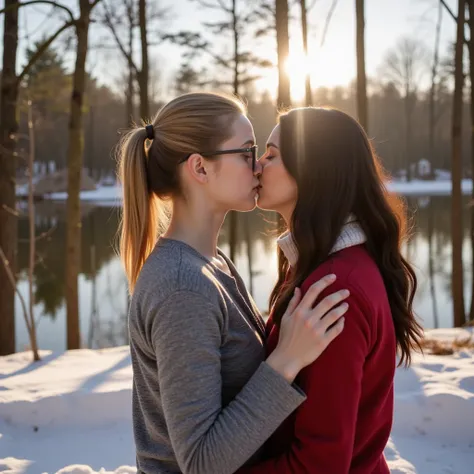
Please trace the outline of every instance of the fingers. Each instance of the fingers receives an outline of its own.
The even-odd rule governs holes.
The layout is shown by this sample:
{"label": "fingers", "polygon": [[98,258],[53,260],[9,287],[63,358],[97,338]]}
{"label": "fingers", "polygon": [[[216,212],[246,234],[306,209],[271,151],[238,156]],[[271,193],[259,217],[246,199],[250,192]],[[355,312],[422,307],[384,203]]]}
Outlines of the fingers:
{"label": "fingers", "polygon": [[287,309],[285,313],[287,315],[291,315],[294,311],[300,302],[301,298],[301,291],[299,288],[295,288],[294,294],[288,305]]}
{"label": "fingers", "polygon": [[324,333],[328,332],[328,328],[329,328],[341,318],[347,311],[349,307],[348,303],[345,302],[333,309],[323,318],[320,320],[319,324],[322,332]]}
{"label": "fingers", "polygon": [[325,340],[328,346],[337,336],[339,336],[340,335],[344,328],[345,318],[341,317],[333,327],[326,332],[325,336]]}
{"label": "fingers", "polygon": [[314,307],[313,312],[314,316],[320,319],[333,308],[350,295],[349,290],[344,289],[336,292],[326,297],[322,300]]}
{"label": "fingers", "polygon": [[310,310],[313,306],[316,300],[320,294],[336,280],[336,275],[332,274],[326,276],[319,280],[310,287],[303,298],[299,306],[303,309],[307,309]]}

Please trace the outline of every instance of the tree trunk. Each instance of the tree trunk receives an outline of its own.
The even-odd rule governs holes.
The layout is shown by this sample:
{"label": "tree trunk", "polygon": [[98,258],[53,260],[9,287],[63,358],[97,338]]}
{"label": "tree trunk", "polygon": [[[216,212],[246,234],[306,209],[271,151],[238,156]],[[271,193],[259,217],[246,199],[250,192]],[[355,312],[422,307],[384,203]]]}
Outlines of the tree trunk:
{"label": "tree trunk", "polygon": [[39,361],[40,358],[38,350],[36,324],[34,312],[35,299],[34,288],[34,274],[36,258],[35,209],[34,201],[33,178],[33,173],[35,157],[35,140],[33,110],[32,102],[28,100],[28,120],[29,142],[28,177],[28,206],[29,228],[29,258],[28,275],[29,297],[29,311],[30,325],[29,332],[31,348],[34,361]]}
{"label": "tree trunk", "polygon": [[[308,53],[308,38],[307,15],[307,11],[306,0],[300,0],[301,10],[302,35],[303,39],[303,45],[305,60],[309,62]],[[309,107],[313,105],[312,95],[311,80],[310,71],[308,70],[305,75],[305,105]]]}
{"label": "tree trunk", "polygon": [[[18,94],[18,83],[15,70],[18,44],[18,8],[9,8],[4,14],[3,66],[2,71],[0,105],[0,247],[3,251],[11,269],[15,274],[16,262],[17,232],[17,216],[15,208],[15,181],[16,171],[15,138],[18,128],[16,116],[16,109]],[[15,288],[10,284],[6,269],[3,264],[0,264],[0,355],[7,355],[15,352],[15,319],[14,306]],[[5,8],[18,4],[19,0],[5,0]]]}
{"label": "tree trunk", "polygon": [[435,279],[436,275],[434,263],[435,256],[434,253],[434,226],[433,203],[433,199],[431,196],[430,199],[429,206],[427,210],[428,214],[428,239],[429,261],[429,272],[430,290],[432,303],[433,315],[434,328],[439,328],[439,322],[437,301],[436,294]]}
{"label": "tree trunk", "polygon": [[357,64],[357,106],[358,120],[367,133],[368,131],[368,115],[367,92],[367,85],[365,65],[365,25],[364,0],[356,0],[356,29],[357,27],[356,38]]}
{"label": "tree trunk", "polygon": [[79,319],[78,278],[80,270],[81,226],[80,195],[81,178],[83,163],[83,99],[85,90],[86,74],[85,68],[88,46],[88,34],[91,8],[88,0],[79,0],[80,8],[80,18],[76,25],[77,39],[77,51],[73,82],[73,90],[71,98],[69,132],[68,161],[68,188],[67,211],[67,241],[66,264],[66,294],[67,316],[67,349],[78,349],[81,345],[81,340]]}
{"label": "tree trunk", "polygon": [[[232,0],[232,14],[233,28],[234,50],[234,66],[233,89],[234,94],[238,96],[240,91],[239,84],[240,86],[239,75],[239,57],[240,53],[239,48],[239,36],[237,20],[236,0]],[[230,258],[234,263],[236,260],[237,243],[238,233],[238,217],[236,211],[230,211],[229,216],[229,254]]]}
{"label": "tree trunk", "polygon": [[149,107],[149,96],[148,92],[149,78],[148,49],[146,22],[146,0],[139,0],[139,20],[141,40],[141,46],[142,66],[139,73],[140,103],[140,111],[141,119],[145,120],[150,118]]}
{"label": "tree trunk", "polygon": [[[128,59],[128,79],[126,99],[126,124],[128,128],[134,120],[134,82],[135,74],[132,62]],[[133,6],[132,2],[127,9],[129,25],[129,37],[128,52],[131,58],[133,54],[134,27]]]}
{"label": "tree trunk", "polygon": [[458,11],[457,34],[455,53],[455,84],[453,102],[452,131],[452,210],[451,214],[452,238],[452,287],[453,305],[454,327],[461,327],[465,322],[465,309],[464,305],[462,247],[463,241],[462,198],[461,186],[462,170],[462,119],[463,97],[463,54],[465,11],[465,0],[458,0]]}
{"label": "tree trunk", "polygon": [[291,106],[290,83],[289,77],[285,69],[285,65],[289,55],[289,43],[288,10],[288,0],[276,0],[276,29],[277,43],[278,65],[278,74],[279,78],[278,89],[277,107],[280,108]]}
{"label": "tree trunk", "polygon": [[405,157],[406,175],[407,181],[411,181],[412,177],[411,160],[411,109],[412,108],[410,102],[411,98],[411,94],[410,89],[407,84],[405,92],[404,106],[405,110]]}
{"label": "tree trunk", "polygon": [[[468,0],[467,5],[468,3],[469,15],[468,21],[471,37],[468,46],[469,55],[469,70],[471,86],[470,89],[470,100],[471,124],[474,124],[474,46],[472,38],[474,31],[474,7],[473,0]],[[472,280],[471,295],[471,302],[470,307],[469,320],[474,320],[474,274],[471,279]],[[474,206],[471,206],[471,242],[472,254],[474,257]],[[474,171],[474,126],[471,126],[471,166]],[[472,199],[474,199],[474,188],[472,194]]]}
{"label": "tree trunk", "polygon": [[435,108],[436,104],[436,79],[438,74],[439,58],[440,36],[441,30],[443,6],[440,1],[438,9],[438,15],[435,38],[434,54],[431,75],[431,86],[429,98],[429,137],[428,156],[433,168],[434,167],[435,139],[436,112]]}

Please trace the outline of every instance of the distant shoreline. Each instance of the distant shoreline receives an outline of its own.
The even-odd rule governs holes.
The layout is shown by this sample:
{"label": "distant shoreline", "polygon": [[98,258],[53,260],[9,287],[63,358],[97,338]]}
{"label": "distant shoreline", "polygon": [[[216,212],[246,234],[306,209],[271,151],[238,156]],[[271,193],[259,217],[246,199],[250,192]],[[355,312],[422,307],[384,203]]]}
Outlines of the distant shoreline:
{"label": "distant shoreline", "polygon": [[[387,184],[388,189],[393,192],[406,196],[446,196],[451,194],[451,180],[436,181],[414,180],[409,182],[399,181],[392,181]],[[81,191],[80,196],[81,200],[104,204],[106,203],[119,206],[121,205],[121,186],[117,185],[113,186],[99,186],[96,190],[88,191]],[[56,201],[63,201],[67,200],[67,192],[60,192],[42,195],[41,199]],[[472,193],[473,184],[471,179],[464,179],[462,182],[462,191],[464,195],[468,195]],[[23,186],[17,188],[17,197],[26,197],[26,191]]]}

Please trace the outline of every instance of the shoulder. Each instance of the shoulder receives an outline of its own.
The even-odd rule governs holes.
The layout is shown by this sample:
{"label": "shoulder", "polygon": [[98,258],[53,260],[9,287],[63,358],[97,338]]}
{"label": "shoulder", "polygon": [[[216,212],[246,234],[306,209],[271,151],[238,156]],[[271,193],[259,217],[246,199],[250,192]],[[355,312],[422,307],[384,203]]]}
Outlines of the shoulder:
{"label": "shoulder", "polygon": [[350,290],[350,296],[347,300],[352,314],[358,314],[359,323],[371,325],[381,314],[390,314],[390,308],[387,293],[383,279],[377,265],[364,246],[360,245],[342,250],[332,255],[312,272],[304,281],[302,287],[303,294],[314,283],[324,276],[332,273],[336,275],[336,281],[321,294],[318,301],[334,292],[344,289]]}
{"label": "shoulder", "polygon": [[158,316],[164,319],[171,317],[177,312],[191,316],[202,312],[211,315],[215,318],[215,314],[223,315],[225,311],[225,299],[222,294],[221,288],[211,266],[203,259],[179,245],[168,244],[163,246],[157,245],[146,261],[140,273],[132,298],[130,309],[130,321],[132,325],[136,323],[147,325]]}
{"label": "shoulder", "polygon": [[139,276],[134,293],[143,299],[150,295],[155,299],[165,301],[178,292],[182,294],[199,295],[208,300],[212,300],[218,296],[218,281],[211,266],[197,254],[178,244],[168,242],[163,245],[157,245],[146,261]]}
{"label": "shoulder", "polygon": [[381,292],[385,295],[385,289],[382,277],[377,265],[366,249],[364,245],[358,245],[340,251],[328,257],[328,259],[312,271],[303,283],[302,289],[305,293],[309,287],[320,279],[329,274],[335,274],[337,278],[336,282],[328,288],[329,293],[345,288],[353,290],[359,295],[362,300],[370,301],[374,295]]}

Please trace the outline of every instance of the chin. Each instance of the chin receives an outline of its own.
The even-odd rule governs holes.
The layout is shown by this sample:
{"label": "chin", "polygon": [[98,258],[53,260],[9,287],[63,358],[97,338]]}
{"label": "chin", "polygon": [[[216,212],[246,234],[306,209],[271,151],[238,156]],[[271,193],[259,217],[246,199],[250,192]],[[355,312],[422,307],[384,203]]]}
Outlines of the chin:
{"label": "chin", "polygon": [[271,211],[275,210],[267,200],[264,199],[266,198],[259,197],[257,201],[257,207],[260,209],[264,210]]}
{"label": "chin", "polygon": [[255,199],[252,199],[247,202],[242,202],[237,206],[233,209],[239,212],[248,212],[254,210],[256,207],[256,203]]}

